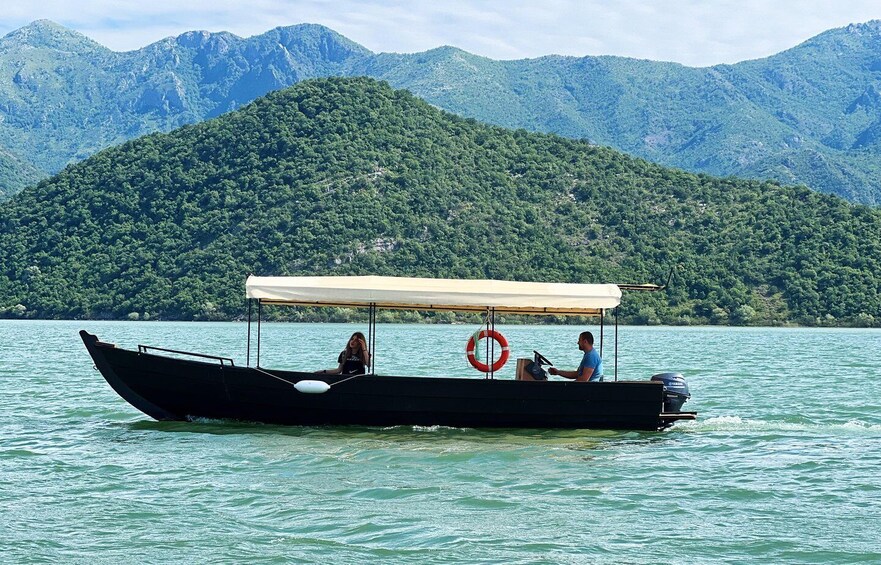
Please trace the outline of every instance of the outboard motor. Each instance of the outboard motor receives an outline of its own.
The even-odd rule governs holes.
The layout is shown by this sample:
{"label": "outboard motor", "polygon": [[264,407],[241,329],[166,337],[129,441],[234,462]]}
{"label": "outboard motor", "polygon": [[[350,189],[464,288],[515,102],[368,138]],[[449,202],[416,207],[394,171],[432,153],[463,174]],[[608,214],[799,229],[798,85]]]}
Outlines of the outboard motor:
{"label": "outboard motor", "polygon": [[664,386],[664,400],[663,409],[665,413],[680,412],[682,406],[690,397],[688,386],[682,374],[678,373],[660,373],[652,376],[650,380],[655,381],[662,382]]}

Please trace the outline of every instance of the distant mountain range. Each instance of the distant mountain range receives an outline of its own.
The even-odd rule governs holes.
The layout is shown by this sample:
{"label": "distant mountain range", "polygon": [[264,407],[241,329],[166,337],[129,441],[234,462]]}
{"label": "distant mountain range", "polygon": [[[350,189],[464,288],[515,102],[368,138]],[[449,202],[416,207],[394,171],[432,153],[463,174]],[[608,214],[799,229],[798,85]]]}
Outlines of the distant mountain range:
{"label": "distant mountain range", "polygon": [[784,183],[799,183],[861,203],[881,205],[881,22],[876,21],[828,31],[782,53],[764,59],[704,68],[616,57],[548,57],[514,61],[494,61],[447,46],[417,54],[377,54],[320,25],[282,27],[245,40],[228,33],[189,32],[131,52],[117,53],[50,21],[37,21],[0,39],[0,197],[109,146],[151,132],[164,131],[220,115],[267,93],[311,77],[367,75],[410,90],[440,108],[498,125],[588,139],[662,164],[715,175],[776,179]]}
{"label": "distant mountain range", "polygon": [[0,317],[218,319],[240,318],[244,310],[243,283],[247,273],[280,275],[361,274],[581,282],[661,281],[671,266],[678,265],[673,285],[664,293],[636,293],[623,302],[623,319],[639,323],[784,324],[881,326],[881,211],[797,187],[739,179],[720,179],[667,168],[580,140],[491,126],[440,111],[408,92],[368,78],[324,78],[272,93],[232,113],[166,134],[149,135],[96,154],[0,205]]}

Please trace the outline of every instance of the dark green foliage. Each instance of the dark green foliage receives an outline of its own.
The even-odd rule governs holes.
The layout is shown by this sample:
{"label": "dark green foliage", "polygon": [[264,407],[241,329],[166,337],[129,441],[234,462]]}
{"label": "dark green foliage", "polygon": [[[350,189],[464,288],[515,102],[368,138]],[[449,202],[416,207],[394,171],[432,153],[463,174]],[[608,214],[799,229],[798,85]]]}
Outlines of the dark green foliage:
{"label": "dark green foliage", "polygon": [[39,21],[0,39],[0,144],[31,161],[37,169],[52,172],[110,145],[148,133],[168,130],[228,112],[266,93],[308,78],[327,76],[371,76],[408,89],[440,108],[501,126],[584,138],[666,165],[717,175],[777,180],[785,184],[799,184],[869,205],[881,202],[881,22],[872,22],[829,31],[785,52],[760,60],[702,68],[616,57],[548,57],[516,61],[493,61],[448,46],[417,54],[375,54],[322,26],[301,25],[277,29],[245,40],[228,33],[192,32],[127,53],[116,53],[51,22]]}
{"label": "dark green foliage", "polygon": [[642,323],[839,324],[877,325],[881,320],[881,212],[804,189],[751,181],[720,179],[668,169],[581,141],[488,126],[439,111],[408,93],[368,79],[321,79],[273,93],[236,112],[167,134],[154,134],[102,152],[0,205],[0,310],[6,316],[117,318],[226,319],[244,314],[243,286],[246,275],[363,274],[583,282],[645,282],[662,280],[672,264],[681,265],[668,293],[627,296],[624,318]]}

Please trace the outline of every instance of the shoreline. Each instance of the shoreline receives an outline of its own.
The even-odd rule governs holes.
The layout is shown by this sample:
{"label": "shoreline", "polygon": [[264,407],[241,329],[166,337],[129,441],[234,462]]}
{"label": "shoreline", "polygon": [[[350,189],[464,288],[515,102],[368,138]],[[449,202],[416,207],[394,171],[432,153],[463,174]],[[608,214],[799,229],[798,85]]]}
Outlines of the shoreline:
{"label": "shoreline", "polygon": [[[694,328],[699,329],[756,329],[767,330],[771,329],[838,330],[881,330],[880,326],[834,325],[803,325],[794,323],[777,325],[731,325],[709,324],[652,324],[618,323],[619,327],[637,328],[680,329]],[[69,323],[73,322],[90,323],[135,323],[154,324],[159,323],[182,324],[247,324],[247,319],[197,320],[158,319],[140,320],[132,320],[116,318],[87,319],[65,318],[0,318],[0,324],[7,322],[20,323],[27,322],[50,323]],[[451,322],[443,321],[379,320],[378,324],[393,326],[472,326],[480,322],[458,321]],[[261,324],[316,325],[362,325],[367,321],[343,321],[265,320]],[[497,323],[496,325],[516,327],[571,326],[600,326],[598,322],[574,322],[569,323],[551,322],[527,323],[506,321]],[[613,328],[615,324],[606,322],[604,327]]]}

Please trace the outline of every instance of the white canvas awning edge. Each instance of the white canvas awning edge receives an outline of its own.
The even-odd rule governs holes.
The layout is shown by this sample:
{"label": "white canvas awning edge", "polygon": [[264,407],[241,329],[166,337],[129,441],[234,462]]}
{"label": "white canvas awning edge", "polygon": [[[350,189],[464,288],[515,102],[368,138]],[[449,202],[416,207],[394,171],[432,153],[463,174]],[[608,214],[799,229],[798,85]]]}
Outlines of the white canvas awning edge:
{"label": "white canvas awning edge", "polygon": [[597,314],[606,309],[614,308],[620,303],[621,291],[617,284],[587,284],[458,279],[441,279],[373,276],[271,277],[249,276],[246,285],[246,297],[270,304],[361,307],[373,305],[381,308],[404,309],[436,309],[469,311],[494,309],[498,312],[530,314]]}

